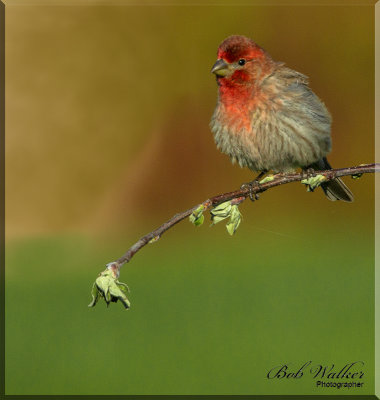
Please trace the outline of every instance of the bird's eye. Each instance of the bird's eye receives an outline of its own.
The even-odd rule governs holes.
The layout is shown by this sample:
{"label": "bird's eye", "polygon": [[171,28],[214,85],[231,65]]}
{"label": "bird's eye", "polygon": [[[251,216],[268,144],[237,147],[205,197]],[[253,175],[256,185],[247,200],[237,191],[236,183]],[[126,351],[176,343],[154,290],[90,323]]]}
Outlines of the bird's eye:
{"label": "bird's eye", "polygon": [[241,66],[245,65],[246,61],[245,59],[240,59],[238,62],[239,65]]}

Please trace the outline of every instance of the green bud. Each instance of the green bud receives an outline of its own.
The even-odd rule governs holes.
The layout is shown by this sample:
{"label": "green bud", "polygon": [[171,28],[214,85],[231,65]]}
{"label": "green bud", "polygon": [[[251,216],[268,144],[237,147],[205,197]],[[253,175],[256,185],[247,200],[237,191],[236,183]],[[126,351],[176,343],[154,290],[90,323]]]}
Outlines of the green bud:
{"label": "green bud", "polygon": [[160,236],[158,235],[154,237],[148,242],[149,244],[154,243],[160,239]]}
{"label": "green bud", "polygon": [[302,180],[301,183],[307,185],[307,191],[314,191],[319,185],[325,181],[326,181],[326,177],[322,175],[316,175],[315,177],[311,177],[307,179]]}
{"label": "green bud", "polygon": [[274,180],[274,176],[275,175],[271,174],[267,176],[260,181],[259,180],[259,184],[262,184],[273,181]]}
{"label": "green bud", "polygon": [[[358,179],[364,174],[362,173],[359,173],[351,175],[351,178],[354,179]],[[359,166],[364,166],[367,164],[359,164]]]}
{"label": "green bud", "polygon": [[199,226],[203,224],[204,220],[204,217],[203,212],[205,208],[202,203],[197,209],[192,212],[192,213],[189,217],[190,222],[194,224],[195,226]]}

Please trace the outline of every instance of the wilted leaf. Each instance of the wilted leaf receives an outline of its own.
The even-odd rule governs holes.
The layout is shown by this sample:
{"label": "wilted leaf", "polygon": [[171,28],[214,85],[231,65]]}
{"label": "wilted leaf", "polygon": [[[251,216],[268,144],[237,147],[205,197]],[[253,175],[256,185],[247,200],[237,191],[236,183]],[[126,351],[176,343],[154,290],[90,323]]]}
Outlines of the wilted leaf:
{"label": "wilted leaf", "polygon": [[106,269],[100,273],[94,284],[92,288],[91,294],[93,299],[89,306],[90,307],[94,307],[98,301],[100,296],[103,298],[108,306],[110,302],[117,302],[119,299],[127,310],[130,306],[130,303],[126,295],[129,291],[128,286],[124,283],[118,281],[117,278],[119,273],[116,269],[117,264],[111,262]]}

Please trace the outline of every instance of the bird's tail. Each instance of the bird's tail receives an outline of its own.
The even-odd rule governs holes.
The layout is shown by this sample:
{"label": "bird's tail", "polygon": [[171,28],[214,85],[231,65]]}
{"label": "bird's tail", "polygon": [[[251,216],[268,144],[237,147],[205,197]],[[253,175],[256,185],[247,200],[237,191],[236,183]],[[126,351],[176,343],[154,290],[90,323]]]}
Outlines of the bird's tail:
{"label": "bird's tail", "polygon": [[[332,201],[341,200],[347,202],[353,202],[354,198],[353,194],[340,178],[335,179],[327,182],[322,183],[321,186],[327,198]],[[325,170],[332,169],[331,165],[330,165],[325,157],[317,162],[311,165],[311,168],[318,170]]]}

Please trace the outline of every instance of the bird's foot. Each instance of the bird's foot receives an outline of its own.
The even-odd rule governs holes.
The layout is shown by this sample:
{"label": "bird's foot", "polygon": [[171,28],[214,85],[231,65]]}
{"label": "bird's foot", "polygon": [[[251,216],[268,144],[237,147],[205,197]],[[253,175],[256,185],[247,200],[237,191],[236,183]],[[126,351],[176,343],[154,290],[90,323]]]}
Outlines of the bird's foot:
{"label": "bird's foot", "polygon": [[255,188],[259,188],[260,186],[259,181],[256,179],[250,182],[246,183],[245,183],[241,185],[240,189],[243,190],[248,188],[249,190],[249,197],[251,201],[254,201],[259,199],[259,194],[257,193],[253,193],[253,189]]}
{"label": "bird's foot", "polygon": [[314,176],[315,176],[315,170],[312,168],[306,168],[308,169],[303,169],[302,171],[302,175],[303,179],[308,179]]}

